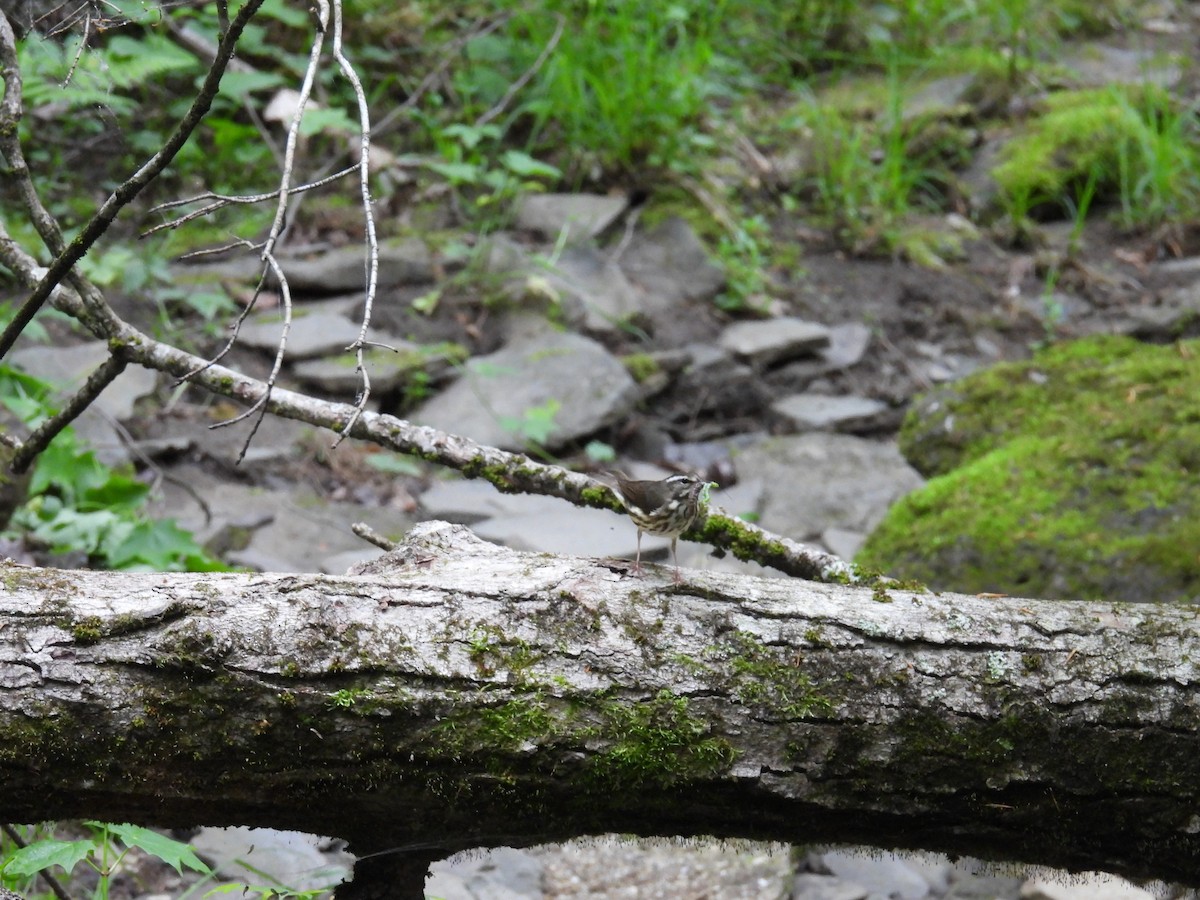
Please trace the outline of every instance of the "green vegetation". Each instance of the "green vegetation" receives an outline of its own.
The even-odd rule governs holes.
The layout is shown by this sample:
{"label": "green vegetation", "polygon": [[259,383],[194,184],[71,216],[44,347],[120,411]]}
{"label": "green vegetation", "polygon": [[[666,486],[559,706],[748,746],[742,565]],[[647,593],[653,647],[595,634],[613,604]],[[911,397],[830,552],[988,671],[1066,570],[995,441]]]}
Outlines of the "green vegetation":
{"label": "green vegetation", "polygon": [[1093,193],[1119,204],[1119,221],[1127,228],[1147,228],[1169,220],[1195,216],[1197,209],[1197,186],[1200,182],[1200,152],[1196,148],[1197,126],[1191,113],[1178,107],[1162,88],[1148,86],[1136,88],[1111,87],[1100,90],[1064,91],[1047,97],[1042,111],[1026,127],[1025,132],[1007,145],[1002,163],[993,171],[1013,218],[1022,219],[1038,206],[1058,204],[1068,215],[1090,204]]}
{"label": "green vegetation", "polygon": [[1147,346],[1126,338],[1102,337],[1053,346],[1027,362],[1001,365],[969,377],[940,393],[937,412],[923,416],[918,405],[906,420],[900,440],[906,456],[932,480],[893,507],[858,555],[860,564],[927,581],[932,587],[970,592],[996,590],[1022,595],[1115,600],[1186,600],[1200,591],[1200,559],[1185,550],[1200,540],[1200,494],[1192,474],[1199,463],[1200,417],[1191,401],[1200,387],[1194,360],[1200,346],[1191,341],[1168,347]]}
{"label": "green vegetation", "polygon": [[[150,519],[142,513],[151,489],[129,470],[115,469],[102,463],[90,449],[80,445],[69,427],[37,458],[28,488],[29,498],[14,514],[9,528],[25,534],[54,553],[84,553],[90,564],[111,569],[163,571],[223,571],[229,568],[210,556],[189,534],[169,519]],[[54,412],[49,405],[51,386],[5,366],[0,366],[0,401],[8,411],[32,428]]]}
{"label": "green vegetation", "polygon": [[37,876],[44,871],[55,876],[60,869],[72,878],[80,863],[84,863],[95,872],[95,888],[92,896],[98,900],[108,900],[115,877],[138,871],[140,863],[129,855],[132,849],[162,861],[181,875],[185,870],[201,874],[202,880],[182,896],[234,894],[240,897],[258,897],[264,900],[316,900],[329,894],[329,888],[301,891],[276,884],[264,886],[232,882],[215,884],[215,874],[188,846],[149,829],[130,824],[108,824],[89,820],[82,824],[83,837],[68,841],[43,828],[26,829],[19,847],[13,837],[0,837],[0,883],[30,897],[34,896]]}

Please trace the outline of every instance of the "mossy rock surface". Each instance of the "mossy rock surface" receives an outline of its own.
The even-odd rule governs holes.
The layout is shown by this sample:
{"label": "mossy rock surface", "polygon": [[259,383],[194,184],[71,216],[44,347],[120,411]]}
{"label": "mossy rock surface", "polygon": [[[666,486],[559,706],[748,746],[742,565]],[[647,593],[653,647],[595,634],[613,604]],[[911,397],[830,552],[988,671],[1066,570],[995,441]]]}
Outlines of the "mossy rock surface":
{"label": "mossy rock surface", "polygon": [[968,592],[991,591],[1048,598],[1135,601],[1187,601],[1200,595],[1200,361],[1200,341],[1154,347],[1121,337],[1098,337],[1050,347],[1028,362],[998,365],[921,399],[910,412],[901,434],[901,449],[912,464],[932,480],[894,506],[860,552],[857,562],[898,577],[919,579],[936,588]]}

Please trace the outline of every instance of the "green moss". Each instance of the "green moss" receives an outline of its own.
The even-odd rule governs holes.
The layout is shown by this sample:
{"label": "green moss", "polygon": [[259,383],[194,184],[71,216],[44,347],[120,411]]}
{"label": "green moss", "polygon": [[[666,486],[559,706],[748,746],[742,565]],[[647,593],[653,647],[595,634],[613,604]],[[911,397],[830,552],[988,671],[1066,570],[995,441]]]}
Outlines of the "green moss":
{"label": "green moss", "polygon": [[616,791],[642,787],[669,788],[694,780],[714,777],[728,769],[735,757],[735,752],[727,740],[710,736],[707,722],[691,713],[687,700],[663,690],[651,701],[637,705],[615,704],[602,709],[602,722],[593,729],[593,736],[608,745],[592,759],[588,767],[587,780],[596,785]]}
{"label": "green moss", "polygon": [[71,630],[73,638],[79,643],[84,645],[96,643],[104,637],[104,621],[96,616],[90,616],[79,620],[72,625]]}
{"label": "green moss", "polygon": [[1144,85],[1057,92],[1046,97],[1044,110],[1029,121],[1026,132],[1006,144],[1001,161],[992,173],[1012,211],[1022,216],[1038,204],[1052,202],[1065,205],[1090,181],[1096,189],[1098,198],[1117,193],[1142,177],[1141,166],[1162,165],[1163,160],[1142,159],[1143,147],[1161,142],[1160,121],[1171,112],[1170,94],[1155,85]]}
{"label": "green moss", "polygon": [[1191,341],[1172,347],[1146,346],[1127,338],[1101,337],[1054,346],[1026,362],[1002,365],[976,374],[914,407],[901,432],[901,448],[921,471],[935,476],[922,488],[895,504],[856,558],[861,565],[927,581],[935,588],[1086,599],[1098,596],[1123,601],[1181,599],[1200,594],[1200,557],[1185,549],[1200,545],[1200,487],[1192,476],[1200,465],[1200,414],[1192,400],[1200,390],[1200,370],[1192,362],[1200,344]]}
{"label": "green moss", "polygon": [[627,355],[621,358],[622,364],[637,383],[641,384],[660,372],[661,368],[656,360],[652,355],[644,353],[637,353]]}

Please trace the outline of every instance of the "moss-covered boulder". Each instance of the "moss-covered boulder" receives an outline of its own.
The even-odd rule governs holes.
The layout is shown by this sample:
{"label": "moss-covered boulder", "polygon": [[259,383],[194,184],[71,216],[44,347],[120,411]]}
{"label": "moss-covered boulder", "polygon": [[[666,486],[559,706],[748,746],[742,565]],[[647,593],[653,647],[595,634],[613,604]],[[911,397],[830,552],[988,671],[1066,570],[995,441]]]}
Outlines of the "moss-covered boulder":
{"label": "moss-covered boulder", "polygon": [[1126,338],[1099,337],[1050,347],[1028,362],[998,365],[921,399],[910,412],[901,434],[901,447],[908,460],[931,481],[893,507],[859,553],[858,563],[900,577],[921,579],[932,587],[970,592],[991,591],[1048,598],[1187,601],[1200,594],[1200,341],[1153,347]]}

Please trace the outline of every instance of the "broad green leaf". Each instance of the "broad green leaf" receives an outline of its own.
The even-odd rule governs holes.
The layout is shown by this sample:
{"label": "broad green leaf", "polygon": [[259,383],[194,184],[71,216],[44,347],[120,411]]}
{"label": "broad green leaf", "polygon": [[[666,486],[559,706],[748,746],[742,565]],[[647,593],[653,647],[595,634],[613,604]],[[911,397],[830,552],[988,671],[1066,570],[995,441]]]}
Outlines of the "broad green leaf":
{"label": "broad green leaf", "polygon": [[18,850],[10,856],[3,869],[6,876],[29,877],[53,866],[60,866],[68,873],[95,848],[91,841],[81,840],[67,842],[51,839],[36,842]]}
{"label": "broad green leaf", "polygon": [[562,174],[558,168],[542,162],[525,153],[515,150],[507,150],[502,157],[503,165],[514,174],[523,177],[543,177],[555,179],[560,178]]}
{"label": "broad green leaf", "polygon": [[183,866],[202,873],[210,873],[209,867],[197,857],[189,845],[174,840],[146,828],[130,824],[108,824],[108,831],[128,846],[137,847],[149,854],[157,857],[173,867],[181,875]]}

